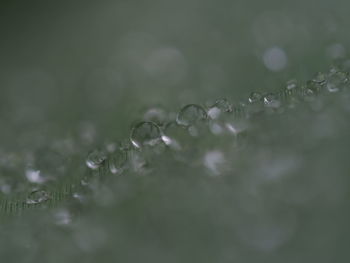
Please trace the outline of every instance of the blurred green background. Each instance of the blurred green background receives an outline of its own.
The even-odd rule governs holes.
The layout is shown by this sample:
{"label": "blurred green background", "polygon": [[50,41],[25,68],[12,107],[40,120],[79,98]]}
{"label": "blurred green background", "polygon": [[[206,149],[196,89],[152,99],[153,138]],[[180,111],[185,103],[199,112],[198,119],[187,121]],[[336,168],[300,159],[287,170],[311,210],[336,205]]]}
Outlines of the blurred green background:
{"label": "blurred green background", "polygon": [[[246,148],[230,150],[226,139],[205,138],[200,142],[187,142],[201,154],[210,151],[222,151],[229,165],[222,177],[210,177],[203,167],[196,166],[196,156],[186,164],[178,163],[168,154],[162,155],[146,177],[132,173],[127,176],[98,179],[87,170],[84,163],[88,151],[128,137],[131,125],[142,118],[143,112],[153,106],[160,106],[173,113],[187,103],[203,103],[223,97],[233,102],[245,101],[252,91],[271,92],[283,87],[291,78],[302,82],[311,79],[317,71],[326,71],[335,60],[346,59],[350,42],[350,1],[285,1],[185,0],[121,1],[2,1],[0,9],[0,208],[0,256],[4,262],[141,262],[347,262],[349,241],[348,212],[349,188],[348,141],[349,96],[345,94],[324,101],[321,111],[302,107],[294,112],[259,118]],[[21,211],[28,190],[39,186],[28,181],[28,164],[46,173],[61,176],[58,182],[46,186],[60,202]],[[89,189],[80,190],[80,178],[92,177]],[[14,198],[17,208],[10,212],[6,202]]]}
{"label": "blurred green background", "polygon": [[[125,132],[124,128],[130,120],[129,115],[136,116],[140,108],[160,104],[176,109],[189,102],[202,103],[210,98],[223,97],[235,100],[243,99],[253,90],[273,90],[292,78],[303,80],[309,79],[314,73],[328,67],[332,58],[345,56],[349,38],[347,33],[350,24],[348,15],[349,1],[201,1],[180,1],[26,1],[6,1],[2,4],[0,17],[1,21],[1,107],[2,119],[16,125],[34,125],[50,120],[63,125],[67,128],[82,120],[92,121],[100,128],[100,132],[112,135]],[[288,63],[277,72],[270,71],[263,63],[263,56],[271,47],[279,47],[285,54]]]}

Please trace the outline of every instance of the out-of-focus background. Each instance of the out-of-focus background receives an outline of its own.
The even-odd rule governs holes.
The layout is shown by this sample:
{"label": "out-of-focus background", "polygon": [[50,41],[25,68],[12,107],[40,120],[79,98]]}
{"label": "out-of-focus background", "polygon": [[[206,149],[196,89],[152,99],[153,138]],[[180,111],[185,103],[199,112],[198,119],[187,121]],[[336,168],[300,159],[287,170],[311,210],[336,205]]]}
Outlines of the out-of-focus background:
{"label": "out-of-focus background", "polygon": [[5,1],[0,9],[1,29],[1,117],[5,127],[14,125],[17,130],[50,121],[68,128],[81,120],[92,121],[101,128],[101,132],[111,134],[123,132],[130,115],[136,115],[140,108],[160,104],[176,109],[181,105],[191,102],[205,102],[208,98],[225,97],[236,100],[248,95],[253,90],[270,90],[282,85],[291,78],[306,80],[316,72],[328,67],[332,59],[346,56],[350,20],[347,13],[348,1],[211,1],[170,1]]}
{"label": "out-of-focus background", "polygon": [[[286,82],[294,79],[301,83],[313,78],[316,72],[325,71],[336,61],[346,61],[350,43],[350,2],[343,0],[330,1],[326,0],[302,1],[252,0],[66,1],[13,1],[1,2],[0,13],[0,255],[6,262],[108,262],[114,261],[133,262],[257,262],[348,262],[347,249],[349,238],[347,202],[349,195],[348,137],[349,95],[340,95],[308,107],[300,106],[295,112],[258,118],[247,147],[231,149],[226,137],[204,139],[200,142],[189,140],[188,163],[175,161],[171,153],[158,156],[144,176],[133,172],[125,176],[100,179],[85,167],[86,154],[96,148],[115,149],[116,143],[128,137],[132,126],[149,108],[158,107],[174,114],[187,103],[203,104],[223,98],[235,103],[246,101],[251,92],[273,92],[286,86]],[[46,206],[47,199],[57,200]],[[196,164],[203,161],[204,168]],[[43,202],[43,206],[30,205]]]}

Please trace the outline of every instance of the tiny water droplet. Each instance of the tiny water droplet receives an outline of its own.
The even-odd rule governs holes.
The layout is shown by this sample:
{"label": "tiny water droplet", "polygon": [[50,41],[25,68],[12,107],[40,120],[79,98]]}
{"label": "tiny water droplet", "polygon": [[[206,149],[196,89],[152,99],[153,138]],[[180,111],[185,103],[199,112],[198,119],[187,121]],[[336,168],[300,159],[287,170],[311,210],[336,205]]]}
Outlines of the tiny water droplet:
{"label": "tiny water droplet", "polygon": [[179,125],[186,126],[191,126],[196,124],[197,122],[206,120],[207,118],[207,114],[205,110],[199,105],[194,104],[191,104],[184,106],[179,112],[177,116],[176,121]]}
{"label": "tiny water droplet", "polygon": [[296,80],[294,79],[290,80],[289,80],[286,85],[286,89],[289,91],[295,90],[296,89],[298,85]]}
{"label": "tiny water droplet", "polygon": [[50,197],[48,193],[46,191],[42,190],[33,190],[28,196],[26,200],[26,204],[37,204],[42,203],[50,199]]}
{"label": "tiny water droplet", "polygon": [[98,150],[94,150],[88,154],[88,156],[86,160],[86,164],[90,169],[95,170],[101,167],[105,161],[107,157],[107,155],[102,151]]}
{"label": "tiny water droplet", "polygon": [[262,100],[262,94],[258,92],[252,92],[249,97],[248,99],[249,103],[254,103],[258,102]]}
{"label": "tiny water droplet", "polygon": [[273,108],[277,108],[280,107],[281,103],[277,96],[275,94],[271,93],[265,95],[263,100],[265,105],[265,106]]}
{"label": "tiny water droplet", "polygon": [[220,109],[221,111],[226,112],[231,112],[233,111],[232,104],[225,99],[220,99],[218,100],[217,100],[213,106],[214,106]]}
{"label": "tiny water droplet", "polygon": [[232,104],[230,103],[225,99],[220,99],[215,102],[215,104],[210,107],[209,108],[207,112],[208,117],[212,119],[217,119],[223,113],[229,113],[233,111]]}
{"label": "tiny water droplet", "polygon": [[111,173],[114,174],[120,174],[124,170],[127,159],[127,155],[126,151],[120,150],[118,151],[117,151],[108,157],[108,167]]}
{"label": "tiny water droplet", "polygon": [[144,146],[154,146],[162,142],[162,133],[158,125],[152,122],[140,122],[133,127],[131,132],[130,139],[131,143],[137,148],[141,148]]}
{"label": "tiny water droplet", "polygon": [[337,92],[345,88],[345,86],[348,82],[348,74],[344,72],[338,71],[329,74],[326,83],[326,88],[329,92],[334,93],[332,92]]}
{"label": "tiny water droplet", "polygon": [[319,84],[323,84],[326,80],[326,74],[322,73],[323,72],[318,72],[314,78],[313,81]]}

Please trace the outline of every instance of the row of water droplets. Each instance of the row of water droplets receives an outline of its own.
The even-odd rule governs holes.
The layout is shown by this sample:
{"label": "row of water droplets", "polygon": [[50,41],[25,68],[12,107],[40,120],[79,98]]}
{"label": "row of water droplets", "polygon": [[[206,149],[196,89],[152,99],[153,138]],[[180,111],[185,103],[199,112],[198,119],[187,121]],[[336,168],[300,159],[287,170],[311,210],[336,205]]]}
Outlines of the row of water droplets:
{"label": "row of water droplets", "polygon": [[[137,123],[132,127],[129,138],[119,143],[109,143],[104,148],[91,151],[86,158],[86,166],[96,174],[106,173],[120,175],[129,171],[139,174],[147,174],[163,154],[170,154],[174,159],[183,163],[203,166],[210,175],[222,175],[222,167],[226,160],[225,155],[229,155],[224,147],[230,149],[235,147],[240,140],[240,135],[249,133],[249,126],[263,114],[280,114],[289,109],[297,108],[298,104],[305,102],[309,105],[319,107],[317,97],[328,94],[338,93],[349,88],[349,74],[345,71],[333,66],[327,73],[318,73],[313,79],[301,84],[294,80],[289,80],[282,89],[273,93],[252,92],[248,99],[234,104],[225,99],[221,99],[203,105],[195,104],[186,105],[180,109],[178,113],[169,113],[161,107],[154,107],[149,109],[144,113],[142,121]],[[32,185],[28,196],[25,201],[26,205],[39,204],[49,200],[51,196],[45,186],[64,177],[69,169],[69,160],[73,159],[90,144],[87,141],[94,133],[82,134],[81,142],[71,139],[67,139],[55,142],[47,149],[17,154],[0,153],[5,158],[1,158],[3,175],[19,174],[18,169],[24,170],[27,183],[21,183],[16,176],[2,176],[0,189],[3,194],[27,191],[28,185]],[[87,176],[80,183],[83,188],[88,185],[91,177]],[[205,145],[205,141],[211,141],[211,148]],[[75,192],[74,197],[81,198],[79,194]],[[221,145],[217,144],[221,139]]]}
{"label": "row of water droplets", "polygon": [[[313,79],[301,84],[294,80],[289,80],[282,89],[273,93],[252,92],[246,100],[234,104],[225,99],[220,99],[212,103],[207,103],[203,105],[195,104],[189,104],[182,107],[178,113],[168,113],[163,107],[154,107],[147,110],[143,116],[143,120],[137,123],[132,127],[129,138],[118,143],[109,143],[102,149],[96,149],[90,152],[86,159],[86,166],[96,174],[110,174],[121,175],[129,171],[139,174],[147,174],[151,169],[152,165],[165,153],[170,153],[175,160],[184,163],[203,166],[210,175],[219,175],[223,173],[222,167],[225,163],[227,150],[222,150],[224,146],[216,145],[221,138],[228,148],[234,148],[239,140],[241,134],[246,134],[249,130],[251,123],[264,114],[280,114],[289,109],[296,108],[298,104],[305,102],[311,105],[317,101],[317,97],[324,94],[337,93],[349,88],[349,74],[333,66],[327,73],[317,73]],[[45,176],[52,171],[45,166],[53,166],[56,174],[64,174],[66,170],[64,164],[68,158],[61,157],[74,154],[66,149],[61,153],[56,149],[50,152],[48,165],[26,165],[25,176],[29,183],[35,185],[25,201],[26,205],[40,204],[51,199],[50,192],[45,190],[45,185],[58,176]],[[91,179],[88,175],[80,183],[82,187],[88,186]],[[205,147],[203,142],[207,140],[212,141],[212,145],[218,147]],[[4,193],[11,190],[6,183],[1,186]],[[78,200],[82,200],[82,195],[77,192],[72,195]],[[6,162],[7,167],[13,162]]]}
{"label": "row of water droplets", "polygon": [[[148,110],[144,115],[142,121],[137,123],[132,127],[129,140],[125,140],[116,147],[111,147],[104,150],[95,150],[89,153],[85,163],[91,170],[116,174],[122,174],[129,169],[138,173],[144,173],[154,160],[150,155],[160,155],[166,151],[172,151],[176,160],[180,160],[190,163],[195,161],[190,148],[195,147],[201,147],[198,141],[203,140],[214,140],[220,137],[225,138],[226,144],[233,147],[231,142],[239,140],[239,135],[249,131],[250,124],[261,114],[282,113],[286,110],[296,108],[298,103],[313,103],[319,95],[336,93],[349,88],[349,74],[337,67],[332,67],[327,73],[318,73],[313,79],[301,84],[294,80],[288,81],[283,89],[273,93],[252,92],[246,101],[234,104],[225,99],[220,99],[204,105],[194,104],[188,104],[181,108],[177,114],[166,112],[163,108],[155,107]],[[202,149],[205,153],[201,163],[210,173],[215,175],[220,174],[216,165],[225,162],[223,152],[215,150],[209,151]],[[186,154],[189,150],[190,154]]]}

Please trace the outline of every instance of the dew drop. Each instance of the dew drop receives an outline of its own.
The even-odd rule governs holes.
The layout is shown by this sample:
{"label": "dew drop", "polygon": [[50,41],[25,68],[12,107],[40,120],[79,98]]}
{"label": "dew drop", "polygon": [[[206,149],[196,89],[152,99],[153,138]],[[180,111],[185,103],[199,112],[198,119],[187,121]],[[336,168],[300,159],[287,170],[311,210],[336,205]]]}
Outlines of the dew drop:
{"label": "dew drop", "polygon": [[117,151],[108,157],[108,161],[107,159],[109,171],[113,174],[119,174],[123,172],[127,159],[127,155],[126,151],[121,150]]}
{"label": "dew drop", "polygon": [[220,99],[215,102],[215,104],[210,107],[209,108],[207,112],[208,117],[212,119],[217,119],[223,112],[229,113],[233,111],[232,104],[230,103],[225,99]]}
{"label": "dew drop", "polygon": [[249,97],[248,99],[249,103],[254,103],[258,102],[262,100],[262,94],[258,92],[252,92]]}
{"label": "dew drop", "polygon": [[90,169],[95,170],[101,167],[105,161],[107,157],[105,153],[103,151],[97,150],[93,150],[95,151],[90,152],[86,160],[86,164]]}
{"label": "dew drop", "polygon": [[326,80],[326,74],[322,73],[323,72],[318,72],[314,78],[313,81],[319,84],[323,84]]}
{"label": "dew drop", "polygon": [[293,80],[289,80],[286,85],[286,89],[289,91],[295,90],[296,89],[298,85],[296,80],[292,79]]}
{"label": "dew drop", "polygon": [[164,134],[162,138],[165,144],[174,150],[182,150],[185,145],[185,141],[189,140],[189,134],[187,130],[182,126],[179,125],[175,122],[170,122],[165,126],[164,130]]}
{"label": "dew drop", "polygon": [[162,142],[162,133],[158,125],[152,122],[140,122],[133,127],[131,132],[130,139],[131,143],[137,148],[141,148],[145,146],[154,146]]}
{"label": "dew drop", "polygon": [[277,108],[280,107],[281,103],[277,96],[275,94],[271,93],[265,95],[263,100],[265,105],[265,106],[273,108]]}
{"label": "dew drop", "polygon": [[337,92],[343,89],[348,82],[348,74],[344,72],[338,71],[334,72],[329,74],[325,85],[327,90],[332,93]]}
{"label": "dew drop", "polygon": [[33,190],[28,196],[26,200],[26,204],[37,204],[42,203],[50,199],[50,197],[48,193],[46,191],[42,190]]}
{"label": "dew drop", "polygon": [[185,106],[180,110],[180,111],[177,116],[176,121],[179,125],[186,126],[190,126],[194,125],[200,121],[207,119],[207,114],[205,110],[199,105],[194,104],[190,104]]}

